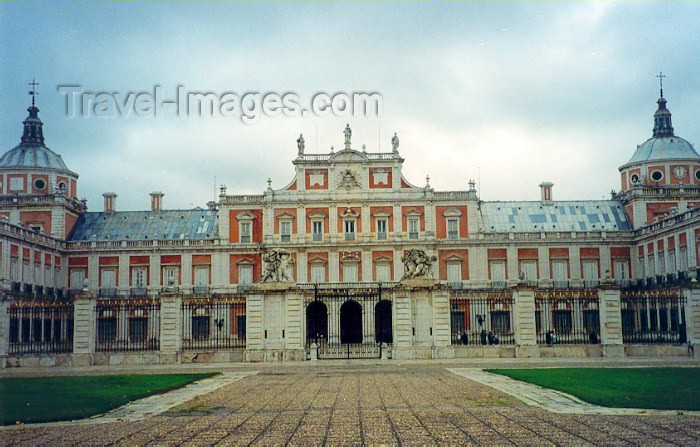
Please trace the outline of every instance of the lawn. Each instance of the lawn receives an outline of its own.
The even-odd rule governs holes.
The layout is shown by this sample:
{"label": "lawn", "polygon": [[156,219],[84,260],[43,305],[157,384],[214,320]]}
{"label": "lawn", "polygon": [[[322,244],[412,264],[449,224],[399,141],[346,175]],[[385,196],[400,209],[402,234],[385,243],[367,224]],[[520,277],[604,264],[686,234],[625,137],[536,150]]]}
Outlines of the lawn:
{"label": "lawn", "polygon": [[548,368],[544,369],[489,369],[488,372],[504,375],[514,379],[565,392],[588,402],[602,406],[611,407],[686,410],[700,410],[700,368]]}
{"label": "lawn", "polygon": [[5,425],[15,424],[19,422],[26,423],[46,422],[79,419],[101,414],[130,402],[144,397],[182,387],[194,381],[210,377],[220,373],[200,373],[196,374],[160,374],[53,377],[31,378],[0,378],[0,424]]}

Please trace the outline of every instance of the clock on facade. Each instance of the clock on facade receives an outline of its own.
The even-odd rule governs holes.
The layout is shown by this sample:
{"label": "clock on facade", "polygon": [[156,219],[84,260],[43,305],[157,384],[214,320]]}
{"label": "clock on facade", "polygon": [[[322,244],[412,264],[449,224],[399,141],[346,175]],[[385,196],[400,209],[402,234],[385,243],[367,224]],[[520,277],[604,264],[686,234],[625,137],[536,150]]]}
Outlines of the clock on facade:
{"label": "clock on facade", "polygon": [[685,177],[687,173],[686,169],[683,167],[679,166],[675,168],[674,167],[673,173],[676,178],[680,180],[681,179],[685,178]]}

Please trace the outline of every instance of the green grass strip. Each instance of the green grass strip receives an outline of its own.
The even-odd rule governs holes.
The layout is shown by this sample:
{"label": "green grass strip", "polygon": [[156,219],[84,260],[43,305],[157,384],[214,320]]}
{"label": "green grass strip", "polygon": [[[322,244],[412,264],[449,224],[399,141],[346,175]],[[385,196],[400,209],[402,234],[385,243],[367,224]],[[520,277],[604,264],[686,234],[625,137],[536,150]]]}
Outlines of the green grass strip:
{"label": "green grass strip", "polygon": [[5,425],[20,423],[30,423],[60,421],[84,418],[104,413],[134,400],[182,387],[192,382],[213,376],[220,373],[199,373],[195,374],[148,374],[23,378],[0,378],[0,424]]}
{"label": "green grass strip", "polygon": [[485,371],[506,376],[514,379],[565,392],[589,403],[607,407],[679,410],[700,410],[700,368],[644,367],[646,368],[553,368],[531,369],[489,369]]}

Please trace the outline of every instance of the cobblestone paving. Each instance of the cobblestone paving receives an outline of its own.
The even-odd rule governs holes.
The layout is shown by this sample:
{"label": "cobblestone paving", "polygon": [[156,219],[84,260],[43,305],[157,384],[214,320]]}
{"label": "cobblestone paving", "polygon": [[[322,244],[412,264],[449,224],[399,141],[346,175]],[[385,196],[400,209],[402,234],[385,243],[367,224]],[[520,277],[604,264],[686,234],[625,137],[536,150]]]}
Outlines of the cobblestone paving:
{"label": "cobblestone paving", "polygon": [[135,445],[214,444],[257,445],[286,444],[304,445],[317,444],[453,444],[544,445],[559,444],[640,445],[700,445],[700,417],[681,415],[647,416],[614,416],[559,414],[528,406],[514,398],[489,387],[451,373],[439,365],[320,367],[314,368],[262,368],[259,373],[198,397],[161,415],[136,422],[52,427],[25,427],[0,431],[1,444],[40,445],[96,445],[113,443]]}

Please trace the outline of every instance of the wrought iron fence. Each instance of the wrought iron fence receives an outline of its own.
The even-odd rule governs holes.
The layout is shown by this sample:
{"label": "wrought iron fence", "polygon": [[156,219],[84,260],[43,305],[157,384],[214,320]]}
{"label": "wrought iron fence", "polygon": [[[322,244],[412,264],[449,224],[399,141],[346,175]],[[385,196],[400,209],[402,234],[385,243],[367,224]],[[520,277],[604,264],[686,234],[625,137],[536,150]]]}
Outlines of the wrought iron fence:
{"label": "wrought iron fence", "polygon": [[625,291],[621,293],[621,302],[622,334],[624,343],[665,344],[677,343],[682,344],[687,342],[685,306],[686,298],[679,289],[664,290],[658,289],[643,291]]}
{"label": "wrought iron fence", "polygon": [[96,326],[96,352],[116,352],[149,351],[160,350],[160,300],[134,299],[126,300],[110,300],[98,301],[95,306]]}
{"label": "wrought iron fence", "polygon": [[535,316],[537,343],[549,345],[562,344],[600,344],[600,324],[599,297],[597,291],[571,291],[535,291]]}
{"label": "wrought iron fence", "polygon": [[483,345],[514,344],[513,319],[513,294],[508,291],[499,292],[483,291],[485,292],[453,290],[450,297],[451,319],[451,337],[453,345]]}
{"label": "wrought iron fence", "polygon": [[17,301],[10,304],[9,311],[9,353],[15,355],[54,353],[65,353],[72,352],[74,319],[73,318],[73,306],[72,302],[56,301]]}
{"label": "wrought iron fence", "polygon": [[194,299],[183,301],[181,306],[182,326],[182,350],[207,350],[246,349],[246,302],[244,296],[223,296],[214,298]]}

